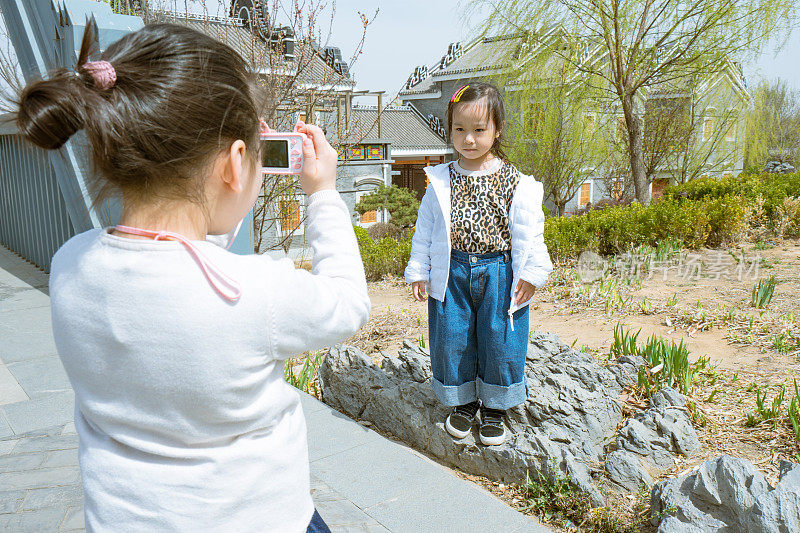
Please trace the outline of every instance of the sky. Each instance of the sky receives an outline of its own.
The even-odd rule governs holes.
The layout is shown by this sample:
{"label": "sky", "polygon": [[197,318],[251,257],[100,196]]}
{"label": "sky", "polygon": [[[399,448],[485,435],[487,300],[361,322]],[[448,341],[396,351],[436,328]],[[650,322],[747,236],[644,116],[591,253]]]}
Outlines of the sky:
{"label": "sky", "polygon": [[[416,66],[433,64],[445,54],[449,43],[458,41],[467,42],[475,36],[469,27],[478,24],[478,20],[462,21],[463,0],[337,0],[329,44],[341,48],[344,60],[351,57],[361,36],[362,29],[359,11],[374,21],[368,27],[363,51],[352,69],[359,90],[383,90],[390,94],[396,94]],[[759,60],[746,65],[749,87],[754,88],[762,78],[771,79],[778,77],[785,79],[793,89],[800,90],[800,30],[799,28],[777,56],[768,45]],[[224,0],[206,0],[209,14],[228,15],[229,3]],[[199,2],[189,0],[190,10],[198,12],[202,9]],[[184,1],[172,0],[182,11]]]}

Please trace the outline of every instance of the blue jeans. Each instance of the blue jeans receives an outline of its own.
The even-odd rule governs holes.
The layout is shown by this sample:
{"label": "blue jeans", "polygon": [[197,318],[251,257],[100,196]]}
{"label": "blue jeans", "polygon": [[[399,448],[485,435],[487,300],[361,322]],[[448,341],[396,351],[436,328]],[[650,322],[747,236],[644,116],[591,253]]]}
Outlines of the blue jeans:
{"label": "blue jeans", "polygon": [[307,533],[331,533],[331,532],[327,525],[319,514],[317,510],[315,509],[314,513],[307,529]]}
{"label": "blue jeans", "polygon": [[513,276],[509,251],[484,254],[475,254],[454,250],[451,254],[450,271],[444,302],[432,298],[428,298],[430,351],[433,376],[432,386],[439,400],[446,406],[462,405],[478,399],[488,408],[505,409],[524,403],[527,398],[525,367],[528,343],[529,315],[527,306],[514,313],[514,331],[512,331],[508,313]]}

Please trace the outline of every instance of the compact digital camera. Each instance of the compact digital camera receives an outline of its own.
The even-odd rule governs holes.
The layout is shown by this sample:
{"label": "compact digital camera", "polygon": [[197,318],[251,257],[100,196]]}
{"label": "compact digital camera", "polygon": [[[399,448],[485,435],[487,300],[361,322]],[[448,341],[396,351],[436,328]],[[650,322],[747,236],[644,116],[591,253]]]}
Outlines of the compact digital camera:
{"label": "compact digital camera", "polygon": [[261,172],[265,174],[300,174],[303,167],[302,145],[305,134],[301,133],[283,133],[279,132],[271,133],[262,132],[260,136]]}

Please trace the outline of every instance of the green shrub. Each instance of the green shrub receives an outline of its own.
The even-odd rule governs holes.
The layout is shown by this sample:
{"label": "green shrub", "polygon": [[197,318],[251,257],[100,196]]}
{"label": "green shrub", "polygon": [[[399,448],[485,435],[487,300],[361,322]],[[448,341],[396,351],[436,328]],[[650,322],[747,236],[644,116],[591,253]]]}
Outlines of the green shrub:
{"label": "green shrub", "polygon": [[734,243],[744,229],[745,214],[747,209],[746,199],[740,196],[731,194],[720,198],[707,200],[703,207],[708,216],[709,232],[705,245],[711,247]]}
{"label": "green shrub", "polygon": [[401,228],[391,223],[383,222],[376,222],[367,227],[366,230],[370,237],[374,240],[378,240],[382,238],[388,237],[396,239],[400,238],[402,232]]}
{"label": "green shrub", "polygon": [[402,276],[410,255],[413,230],[400,239],[385,237],[374,241],[365,228],[355,226],[354,229],[359,247],[367,279],[371,281],[379,280],[388,274]]}
{"label": "green shrub", "polygon": [[599,210],[593,210],[578,216],[545,219],[544,238],[552,258],[562,260],[575,257],[584,250],[591,250],[603,255],[617,254],[641,246],[656,247],[660,241],[667,239],[680,242],[686,247],[695,249],[705,246],[716,246],[734,241],[743,229],[746,210],[746,200],[740,196],[727,195],[720,197],[703,197],[697,200],[665,199],[646,206],[636,203],[626,206],[610,207]]}
{"label": "green shrub", "polygon": [[394,185],[387,187],[382,184],[369,194],[363,196],[353,209],[361,214],[375,210],[386,209],[389,213],[393,224],[399,227],[409,227],[415,224],[420,201],[414,192],[408,189]]}
{"label": "green shrub", "polygon": [[664,192],[664,197],[673,200],[690,200],[717,199],[729,196],[737,196],[743,199],[753,201],[760,194],[764,199],[764,208],[766,215],[770,218],[774,218],[776,209],[783,204],[784,199],[788,196],[800,197],[800,173],[780,174],[762,173],[758,174],[742,174],[738,176],[729,176],[718,179],[713,177],[699,178],[680,185],[672,185],[667,187]]}

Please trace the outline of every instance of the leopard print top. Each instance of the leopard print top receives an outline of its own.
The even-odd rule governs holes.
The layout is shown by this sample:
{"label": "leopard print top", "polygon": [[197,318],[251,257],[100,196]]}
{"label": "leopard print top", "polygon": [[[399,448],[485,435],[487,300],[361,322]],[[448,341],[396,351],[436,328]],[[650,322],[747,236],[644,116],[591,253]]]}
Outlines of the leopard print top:
{"label": "leopard print top", "polygon": [[520,173],[513,165],[503,162],[499,169],[494,172],[482,175],[468,175],[460,173],[452,162],[449,168],[451,184],[451,241],[453,249],[471,253],[484,253],[511,250],[511,239],[509,221],[509,214],[514,193],[520,178]]}

